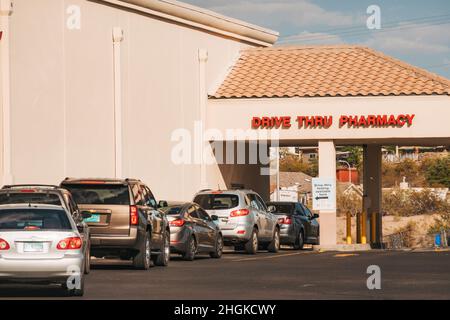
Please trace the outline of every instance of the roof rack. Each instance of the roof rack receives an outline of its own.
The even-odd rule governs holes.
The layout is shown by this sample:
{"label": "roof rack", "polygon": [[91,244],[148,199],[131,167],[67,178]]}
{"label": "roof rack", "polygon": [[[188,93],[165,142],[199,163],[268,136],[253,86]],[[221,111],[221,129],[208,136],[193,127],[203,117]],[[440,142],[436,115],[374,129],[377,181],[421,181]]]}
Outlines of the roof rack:
{"label": "roof rack", "polygon": [[46,188],[59,189],[60,187],[56,185],[38,184],[17,184],[13,185],[5,185],[1,188],[4,189],[16,189],[28,187],[33,188]]}

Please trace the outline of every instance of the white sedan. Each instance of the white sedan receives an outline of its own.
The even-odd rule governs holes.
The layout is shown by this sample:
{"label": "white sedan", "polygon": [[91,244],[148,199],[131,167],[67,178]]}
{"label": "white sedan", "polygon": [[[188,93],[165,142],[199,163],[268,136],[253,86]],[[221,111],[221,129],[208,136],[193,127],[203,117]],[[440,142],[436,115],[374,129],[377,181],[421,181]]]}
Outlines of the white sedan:
{"label": "white sedan", "polygon": [[60,283],[71,295],[80,296],[84,294],[84,272],[86,255],[88,251],[87,242],[82,239],[72,218],[64,207],[53,205],[31,204],[12,204],[10,205],[0,205],[0,281],[26,282],[43,281],[50,283]]}

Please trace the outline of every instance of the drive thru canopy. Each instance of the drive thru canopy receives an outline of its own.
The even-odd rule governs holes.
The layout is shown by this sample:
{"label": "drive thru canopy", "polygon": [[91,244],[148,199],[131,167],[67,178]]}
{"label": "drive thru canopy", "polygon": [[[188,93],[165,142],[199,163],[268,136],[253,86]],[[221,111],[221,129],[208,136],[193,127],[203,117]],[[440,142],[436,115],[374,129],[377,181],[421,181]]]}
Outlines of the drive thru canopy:
{"label": "drive thru canopy", "polygon": [[[210,95],[208,103],[208,127],[218,129],[224,132],[231,129],[272,130],[278,130],[280,146],[305,145],[319,145],[319,178],[335,179],[336,166],[335,145],[364,145],[364,210],[367,214],[367,237],[374,245],[382,242],[381,225],[381,146],[390,144],[413,145],[450,145],[450,127],[447,122],[450,117],[450,81],[446,79],[364,47],[342,45],[338,46],[309,46],[261,48],[243,50],[239,58],[219,87]],[[321,246],[336,246],[336,210],[321,211]]]}

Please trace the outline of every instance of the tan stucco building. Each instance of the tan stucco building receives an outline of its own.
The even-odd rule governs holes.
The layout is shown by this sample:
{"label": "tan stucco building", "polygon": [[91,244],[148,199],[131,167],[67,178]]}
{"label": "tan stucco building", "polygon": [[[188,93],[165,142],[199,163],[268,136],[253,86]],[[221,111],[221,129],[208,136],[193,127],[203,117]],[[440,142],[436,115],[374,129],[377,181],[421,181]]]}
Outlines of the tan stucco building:
{"label": "tan stucco building", "polygon": [[[196,133],[196,122],[220,134],[221,138],[208,137],[219,142],[240,138],[227,138],[226,130],[231,129],[259,132],[277,129],[254,126],[254,117],[290,117],[291,127],[279,126],[280,146],[319,146],[319,176],[336,179],[335,145],[356,144],[365,146],[365,206],[369,221],[372,212],[379,212],[381,204],[381,145],[390,144],[412,145],[450,145],[450,81],[405,64],[368,49],[354,46],[271,48],[279,35],[275,32],[189,5],[170,0],[0,0],[2,38],[0,42],[1,76],[1,163],[2,183],[58,183],[65,177],[134,177],[144,180],[160,199],[188,200],[201,188],[225,188],[237,183],[254,189],[269,198],[269,176],[260,174],[262,164],[220,164],[173,163],[174,132],[181,129]],[[321,243],[328,246],[336,243],[336,211],[321,212]],[[373,242],[380,242],[381,220],[379,216],[376,235],[368,235]],[[396,122],[378,122],[376,116],[393,115]],[[259,136],[247,140],[264,140]]]}

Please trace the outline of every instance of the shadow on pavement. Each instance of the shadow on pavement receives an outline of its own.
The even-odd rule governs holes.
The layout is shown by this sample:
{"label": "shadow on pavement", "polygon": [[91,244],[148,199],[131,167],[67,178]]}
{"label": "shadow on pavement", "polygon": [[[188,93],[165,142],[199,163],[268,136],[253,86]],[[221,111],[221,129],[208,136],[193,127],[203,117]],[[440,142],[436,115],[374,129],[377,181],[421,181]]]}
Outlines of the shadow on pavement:
{"label": "shadow on pavement", "polygon": [[47,285],[25,284],[0,284],[0,297],[5,298],[9,298],[40,297],[68,297],[67,291],[63,289],[57,285]]}

